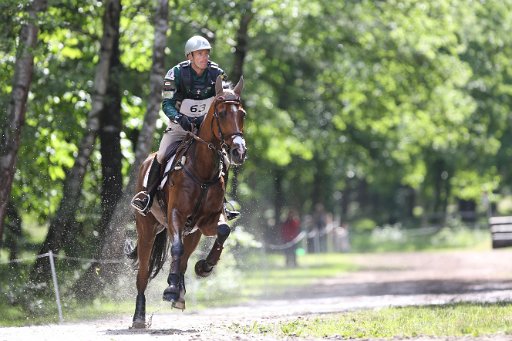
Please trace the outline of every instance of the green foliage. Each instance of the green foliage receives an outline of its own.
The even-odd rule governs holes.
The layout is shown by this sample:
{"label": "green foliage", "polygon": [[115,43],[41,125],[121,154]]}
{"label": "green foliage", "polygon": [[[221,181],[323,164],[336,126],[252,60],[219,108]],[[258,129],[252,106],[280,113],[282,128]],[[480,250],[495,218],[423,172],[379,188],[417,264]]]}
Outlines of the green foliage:
{"label": "green foliage", "polygon": [[391,225],[375,228],[371,232],[367,231],[354,231],[350,237],[351,252],[381,252],[404,251],[416,251],[471,248],[486,249],[491,245],[491,237],[489,231],[486,227],[482,229],[476,228],[469,228],[465,226],[458,220],[448,222],[448,226],[441,228],[405,229],[399,225]]}
{"label": "green foliage", "polygon": [[[512,104],[511,49],[512,1],[462,1],[303,1],[186,1],[171,4],[166,69],[183,60],[183,43],[193,34],[203,34],[213,42],[212,58],[231,75],[241,16],[251,12],[244,69],[245,85],[243,101],[248,114],[245,133],[250,155],[238,175],[238,198],[243,212],[242,225],[262,238],[275,236],[276,205],[298,208],[303,215],[310,213],[317,202],[322,202],[328,210],[352,224],[354,231],[372,230],[370,237],[354,234],[353,249],[364,250],[378,246],[384,251],[398,248],[423,249],[427,245],[398,226],[376,227],[401,221],[428,220],[430,214],[444,215],[462,199],[475,202],[479,213],[482,194],[487,193],[494,203],[511,191],[512,177],[508,167],[512,156],[510,108]],[[62,198],[63,182],[74,162],[91,103],[104,3],[96,0],[73,1],[49,2],[48,10],[40,17],[39,46],[34,52],[35,66],[11,198],[25,220],[23,229],[42,229],[52,218]],[[134,149],[147,107],[154,27],[154,2],[123,0],[120,45],[123,130],[121,136],[125,182],[134,159]],[[25,11],[28,1],[5,0],[0,7],[0,129],[5,130],[21,26],[29,20]],[[98,242],[97,237],[102,179],[99,150],[95,150],[85,177],[74,243],[66,246],[68,252],[91,254]],[[453,237],[454,229],[444,229],[426,239],[439,247],[468,245],[474,237]],[[153,145],[156,149],[167,119],[159,119]],[[509,205],[497,205],[504,212],[511,212]]]}
{"label": "green foliage", "polygon": [[357,220],[356,220],[351,223],[351,227],[355,233],[362,232],[368,232],[374,229],[377,225],[374,221],[368,218],[362,218]]}

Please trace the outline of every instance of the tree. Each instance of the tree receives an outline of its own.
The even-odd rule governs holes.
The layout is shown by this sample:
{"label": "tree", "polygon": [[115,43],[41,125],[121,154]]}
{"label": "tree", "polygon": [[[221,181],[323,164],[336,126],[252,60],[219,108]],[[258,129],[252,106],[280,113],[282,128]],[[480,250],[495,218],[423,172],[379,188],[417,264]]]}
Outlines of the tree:
{"label": "tree", "polygon": [[[73,227],[76,212],[79,206],[81,195],[81,188],[90,156],[93,150],[100,125],[99,116],[105,105],[105,99],[110,73],[110,64],[114,41],[117,34],[118,24],[121,9],[120,0],[107,0],[105,4],[105,8],[103,16],[103,34],[100,45],[99,60],[96,70],[94,82],[94,92],[92,98],[92,108],[88,115],[86,131],[81,141],[75,163],[67,176],[65,181],[62,200],[55,216],[51,221],[48,234],[38,254],[43,254],[51,250],[56,254],[60,251],[66,235],[73,232],[68,230]],[[34,265],[31,276],[31,280],[36,283],[48,280],[50,272],[48,261],[44,258],[38,258]]]}
{"label": "tree", "polygon": [[38,40],[38,16],[46,10],[47,6],[47,0],[34,0],[29,6],[27,10],[28,16],[27,21],[23,26],[21,30],[14,76],[12,86],[11,98],[8,104],[8,117],[7,122],[1,122],[0,151],[0,241],[2,238],[4,221],[11,190],[13,180],[16,169],[16,160],[19,147],[21,130],[24,124],[27,99],[32,80],[34,64],[34,49],[36,48]]}
{"label": "tree", "polygon": [[[252,5],[253,0],[249,0],[241,5],[242,9],[242,14],[240,18],[240,22],[236,37],[236,43],[234,55],[233,70],[231,74],[232,81],[236,83],[243,74],[245,60],[249,47],[249,25],[254,16]],[[237,198],[239,169],[237,166],[233,171],[231,182],[231,189],[230,194],[235,199]]]}
{"label": "tree", "polygon": [[[164,60],[168,25],[168,0],[159,0],[156,10],[154,27],[155,27],[152,63],[150,78],[150,91],[147,109],[142,130],[138,138],[135,161],[131,168],[128,184],[121,198],[117,203],[113,216],[104,235],[103,243],[97,255],[98,259],[111,259],[119,261],[124,258],[123,249],[125,238],[126,226],[133,217],[130,205],[130,201],[133,195],[138,172],[140,166],[151,150],[156,121],[160,109],[162,80],[165,72]],[[115,281],[121,268],[119,263],[114,262],[102,264],[92,263],[73,287],[74,292],[80,299],[89,299],[99,294],[106,284]]]}
{"label": "tree", "polygon": [[120,61],[119,40],[119,18],[111,24],[117,27],[113,30],[114,38],[113,51],[111,55],[111,61],[110,66],[111,70],[107,90],[107,97],[105,105],[100,114],[100,129],[99,134],[101,158],[102,178],[101,203],[101,216],[99,226],[99,241],[104,240],[106,231],[112,215],[118,201],[122,194],[123,185],[122,170],[121,132],[122,128],[121,105],[122,98],[121,87],[121,81],[122,65]]}

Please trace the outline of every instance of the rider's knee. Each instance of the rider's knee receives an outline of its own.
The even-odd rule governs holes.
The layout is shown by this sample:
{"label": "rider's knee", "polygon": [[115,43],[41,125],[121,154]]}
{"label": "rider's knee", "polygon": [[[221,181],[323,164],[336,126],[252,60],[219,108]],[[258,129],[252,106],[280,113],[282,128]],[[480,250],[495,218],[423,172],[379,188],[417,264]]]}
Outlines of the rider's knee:
{"label": "rider's knee", "polygon": [[161,166],[164,162],[165,154],[163,153],[158,152],[156,156],[157,161]]}

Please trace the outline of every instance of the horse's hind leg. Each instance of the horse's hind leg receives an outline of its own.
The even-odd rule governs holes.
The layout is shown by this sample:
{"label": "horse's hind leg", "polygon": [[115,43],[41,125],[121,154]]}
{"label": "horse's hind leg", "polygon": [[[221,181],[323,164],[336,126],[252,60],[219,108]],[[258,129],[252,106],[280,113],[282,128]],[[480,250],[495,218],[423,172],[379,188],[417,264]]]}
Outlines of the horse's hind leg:
{"label": "horse's hind leg", "polygon": [[[138,268],[136,280],[137,294],[135,311],[134,314],[132,328],[146,328],[145,314],[146,306],[145,290],[146,290],[149,279],[149,263],[152,247],[155,238],[154,234],[149,233],[149,228],[145,228],[138,231],[137,251],[138,253]],[[145,225],[137,217],[137,224]]]}
{"label": "horse's hind leg", "polygon": [[195,271],[198,276],[203,277],[208,277],[211,273],[213,269],[216,265],[219,259],[223,249],[223,245],[225,241],[229,235],[231,231],[228,225],[224,223],[218,225],[217,230],[217,237],[212,248],[210,252],[206,258],[198,261],[195,266]]}

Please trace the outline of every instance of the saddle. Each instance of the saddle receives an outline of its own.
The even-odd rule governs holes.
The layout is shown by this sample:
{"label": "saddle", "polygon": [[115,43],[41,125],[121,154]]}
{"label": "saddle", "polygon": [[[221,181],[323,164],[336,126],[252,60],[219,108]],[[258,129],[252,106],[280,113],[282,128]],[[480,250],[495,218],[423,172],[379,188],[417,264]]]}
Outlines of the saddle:
{"label": "saddle", "polygon": [[209,187],[217,182],[222,177],[226,178],[228,168],[226,162],[223,160],[220,161],[220,168],[219,178],[204,182],[198,179],[188,169],[184,167],[188,151],[195,139],[193,135],[188,134],[184,140],[171,146],[170,150],[166,158],[165,167],[160,184],[157,190],[155,197],[166,220],[167,218],[166,214],[167,210],[167,201],[166,192],[163,190],[172,172],[183,169],[183,171],[197,183],[201,185],[201,193],[196,203],[192,214],[187,219],[185,226],[185,232],[190,234],[198,218],[197,214],[202,203],[207,194]]}
{"label": "saddle", "polygon": [[165,158],[163,170],[160,177],[160,184],[157,189],[155,198],[159,204],[160,207],[165,214],[166,210],[165,209],[167,205],[167,199],[163,190],[173,171],[180,169],[186,155],[191,145],[192,145],[193,139],[190,135],[187,135],[184,140],[174,143],[170,148]]}

